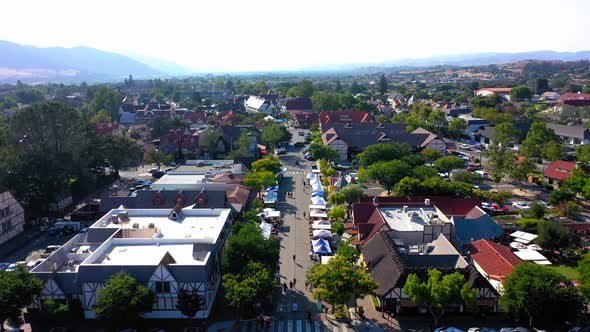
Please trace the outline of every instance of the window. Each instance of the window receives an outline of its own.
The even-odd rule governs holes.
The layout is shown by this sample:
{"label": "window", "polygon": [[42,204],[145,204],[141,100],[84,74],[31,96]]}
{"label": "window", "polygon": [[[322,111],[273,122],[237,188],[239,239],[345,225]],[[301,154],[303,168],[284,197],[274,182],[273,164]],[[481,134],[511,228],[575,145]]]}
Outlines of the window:
{"label": "window", "polygon": [[12,224],[11,220],[8,220],[3,223],[2,222],[1,232],[3,233],[7,233],[12,228]]}
{"label": "window", "polygon": [[170,293],[170,282],[155,282],[156,290],[157,293]]}

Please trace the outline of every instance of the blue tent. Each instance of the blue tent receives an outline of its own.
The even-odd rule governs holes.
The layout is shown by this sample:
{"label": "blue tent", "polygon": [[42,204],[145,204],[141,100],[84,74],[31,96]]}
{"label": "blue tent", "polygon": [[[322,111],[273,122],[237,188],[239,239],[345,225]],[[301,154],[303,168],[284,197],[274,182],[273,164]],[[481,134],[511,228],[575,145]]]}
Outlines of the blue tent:
{"label": "blue tent", "polygon": [[320,196],[318,197],[323,197],[324,195],[324,191],[314,191],[313,193],[312,191],[311,197]]}
{"label": "blue tent", "polygon": [[316,254],[328,254],[332,253],[331,247],[327,241],[323,239],[320,239],[316,240],[312,240],[312,244],[313,252]]}

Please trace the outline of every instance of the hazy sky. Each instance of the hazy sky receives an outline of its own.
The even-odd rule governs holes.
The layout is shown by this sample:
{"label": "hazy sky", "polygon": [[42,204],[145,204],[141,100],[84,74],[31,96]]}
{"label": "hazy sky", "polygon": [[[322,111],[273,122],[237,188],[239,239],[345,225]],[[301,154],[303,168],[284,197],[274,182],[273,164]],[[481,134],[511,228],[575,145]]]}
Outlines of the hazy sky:
{"label": "hazy sky", "polygon": [[1,3],[0,39],[37,46],[62,46],[69,47],[83,45],[126,54],[138,54],[172,61],[198,71],[235,71],[296,69],[316,65],[361,63],[413,57],[494,51],[512,52],[542,50],[575,51],[590,49],[590,0],[500,0],[490,1],[468,0],[391,0],[377,1],[369,0],[341,1],[321,0],[274,1],[252,0],[166,0],[152,1],[104,0],[98,1],[32,0],[8,0]]}

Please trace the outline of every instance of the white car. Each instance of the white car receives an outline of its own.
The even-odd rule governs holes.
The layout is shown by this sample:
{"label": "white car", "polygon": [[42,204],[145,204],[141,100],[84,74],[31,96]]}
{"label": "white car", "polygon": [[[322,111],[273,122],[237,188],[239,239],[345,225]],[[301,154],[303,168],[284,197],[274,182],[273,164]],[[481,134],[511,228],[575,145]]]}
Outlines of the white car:
{"label": "white car", "polygon": [[530,205],[528,203],[524,202],[513,202],[512,205],[515,209],[524,210],[526,210],[530,208]]}
{"label": "white car", "polygon": [[490,203],[486,202],[482,202],[481,205],[484,209],[492,209],[492,207]]}
{"label": "white car", "polygon": [[471,150],[471,146],[467,144],[460,144],[460,148],[466,150]]}
{"label": "white car", "polygon": [[537,201],[535,202],[541,205],[547,209],[551,209],[554,207],[548,203],[544,201]]}

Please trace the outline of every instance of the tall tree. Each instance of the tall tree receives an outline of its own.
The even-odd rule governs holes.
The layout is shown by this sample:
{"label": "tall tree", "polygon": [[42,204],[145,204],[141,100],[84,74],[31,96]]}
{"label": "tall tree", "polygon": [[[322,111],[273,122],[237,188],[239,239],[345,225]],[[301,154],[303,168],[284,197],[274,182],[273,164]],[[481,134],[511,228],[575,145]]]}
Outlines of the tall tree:
{"label": "tall tree", "polygon": [[361,186],[357,184],[351,184],[340,190],[340,193],[344,196],[344,201],[347,203],[348,207],[347,212],[348,210],[348,216],[353,203],[357,202],[364,194],[364,190],[363,190],[362,186]]}
{"label": "tall tree", "polygon": [[103,109],[108,111],[111,116],[112,121],[118,122],[119,118],[119,108],[123,99],[120,93],[107,86],[101,86],[95,91],[92,99],[88,105],[88,109],[91,114],[95,114]]}
{"label": "tall tree", "polygon": [[106,161],[114,170],[118,177],[119,170],[122,166],[141,161],[143,148],[133,140],[123,136],[115,136],[109,135],[103,138],[103,147],[102,151]]}
{"label": "tall tree", "polygon": [[342,253],[338,253],[326,264],[315,264],[306,272],[306,284],[314,286],[312,295],[314,299],[323,300],[333,305],[343,305],[350,301],[373,293],[377,289],[377,285],[365,269],[360,269],[348,260],[350,258]]}
{"label": "tall tree", "polygon": [[15,271],[10,272],[0,271],[0,331],[4,331],[4,322],[8,320],[11,325],[19,325],[22,321],[22,313],[24,308],[32,303],[35,297],[40,294],[43,287],[43,282],[28,272],[27,268],[23,265],[19,265]]}
{"label": "tall tree", "polygon": [[174,159],[174,157],[170,154],[166,154],[163,152],[156,150],[149,150],[144,154],[144,158],[148,163],[153,164],[157,164],[155,165],[159,168],[157,169],[160,170],[162,164],[170,164]]}
{"label": "tall tree", "polygon": [[334,149],[329,146],[319,143],[313,142],[309,147],[309,151],[314,159],[323,159],[327,160],[332,161],[340,159],[340,155],[338,151]]}
{"label": "tall tree", "polygon": [[281,163],[278,157],[274,155],[269,155],[252,163],[252,167],[251,167],[253,172],[262,172],[267,171],[276,174],[280,172],[281,168]]}
{"label": "tall tree", "polygon": [[[536,166],[534,162],[527,158],[521,160],[516,162],[510,172],[511,178],[519,183],[519,186],[522,190],[522,184],[527,181],[528,175],[536,170]],[[525,190],[526,192],[526,187]]]}
{"label": "tall tree", "polygon": [[337,94],[326,92],[321,92],[319,91],[314,93],[311,97],[312,103],[313,103],[313,107],[316,112],[331,111],[338,110],[342,108],[339,97]]}
{"label": "tall tree", "polygon": [[267,240],[261,234],[257,224],[253,223],[242,224],[236,229],[231,230],[235,233],[228,240],[223,255],[223,267],[224,271],[237,274],[243,272],[245,267],[244,262],[249,262],[253,261],[260,262],[269,268],[274,268],[279,258],[280,245],[277,238],[271,238]]}
{"label": "tall tree", "polygon": [[582,294],[583,293],[587,300],[590,300],[590,253],[586,253],[583,257],[578,263],[578,271],[580,275],[579,281],[581,285]]}
{"label": "tall tree", "polygon": [[178,293],[178,297],[176,307],[182,314],[192,320],[196,315],[200,311],[204,308],[205,303],[203,297],[199,293],[197,289],[188,290],[184,288],[181,288]]}
{"label": "tall tree", "polygon": [[447,130],[449,138],[458,139],[462,138],[467,135],[465,135],[465,130],[468,128],[467,123],[464,119],[458,118],[451,120]]}
{"label": "tall tree", "polygon": [[462,159],[455,156],[446,156],[438,159],[434,161],[434,166],[438,168],[440,170],[444,172],[449,172],[455,169],[463,168],[465,165],[465,161]]}
{"label": "tall tree", "polygon": [[387,190],[389,195],[393,186],[405,177],[411,175],[411,167],[406,163],[402,161],[398,160],[393,160],[388,162],[379,162],[372,165],[368,167],[368,176],[372,181],[376,181],[385,186]]}
{"label": "tall tree", "polygon": [[557,272],[545,266],[525,262],[517,266],[504,282],[504,293],[501,300],[504,305],[515,317],[528,319],[530,327],[547,322],[562,324],[567,321],[574,322],[583,307],[578,291],[575,287],[568,287],[569,282],[566,278]]}
{"label": "tall tree", "polygon": [[264,143],[268,145],[272,148],[276,147],[278,143],[291,140],[292,135],[283,125],[277,124],[270,124],[263,129],[261,138]]}
{"label": "tall tree", "polygon": [[388,90],[388,84],[387,79],[386,79],[384,74],[380,76],[379,83],[379,92],[382,96],[386,94]]}
{"label": "tall tree", "polygon": [[532,91],[529,86],[521,85],[513,88],[512,89],[510,93],[511,101],[524,101],[530,99],[532,96]]}
{"label": "tall tree", "polygon": [[243,180],[244,184],[254,191],[260,191],[260,190],[276,183],[276,174],[268,171],[263,172],[253,172],[246,174]]}
{"label": "tall tree", "polygon": [[543,156],[545,150],[548,143],[556,140],[557,138],[552,130],[546,126],[544,122],[537,121],[532,124],[530,129],[527,134],[526,139],[522,143],[522,151],[525,156],[533,158],[537,158]]}
{"label": "tall tree", "polygon": [[555,250],[562,249],[568,246],[571,242],[573,237],[571,233],[562,223],[554,221],[546,221],[538,224],[538,237],[536,241],[541,247],[547,250]]}
{"label": "tall tree", "polygon": [[364,91],[364,89],[355,81],[354,80],[349,89],[350,93],[354,95],[358,94]]}
{"label": "tall tree", "polygon": [[431,163],[436,160],[442,157],[442,153],[440,150],[433,148],[427,148],[423,150],[420,153],[425,159],[427,162]]}
{"label": "tall tree", "polygon": [[432,269],[428,271],[428,280],[424,282],[421,281],[417,274],[413,273],[409,275],[403,288],[403,292],[409,296],[413,303],[420,307],[427,308],[434,319],[434,325],[438,325],[439,321],[452,306],[464,305],[469,308],[475,306],[477,296],[477,292],[471,289],[464,276],[458,272],[447,274],[443,276],[442,272],[436,269]]}
{"label": "tall tree", "polygon": [[537,78],[535,81],[534,92],[535,94],[540,95],[546,92],[551,90],[549,86],[548,79],[546,78]]}
{"label": "tall tree", "polygon": [[513,122],[505,122],[501,123],[494,127],[493,132],[493,139],[495,144],[499,145],[503,147],[507,147],[511,144],[515,143],[518,140],[519,132],[514,125]]}
{"label": "tall tree", "polygon": [[361,165],[365,166],[369,166],[377,162],[390,161],[396,159],[400,159],[410,154],[410,150],[407,144],[390,143],[386,144],[377,144],[369,145],[364,151],[360,153],[357,157]]}
{"label": "tall tree", "polygon": [[139,282],[132,276],[124,272],[119,272],[111,277],[107,282],[105,287],[99,290],[96,303],[92,310],[98,319],[106,321],[118,327],[125,324],[133,324],[143,317],[144,313],[152,311],[152,306],[155,300],[155,295],[149,288]]}
{"label": "tall tree", "polygon": [[229,273],[224,275],[223,280],[223,286],[226,292],[225,296],[230,305],[238,309],[240,315],[247,304],[252,305],[263,300],[267,296],[272,293],[276,286],[276,279],[272,274],[269,268],[258,262],[255,261],[242,261],[237,264],[243,265],[247,262],[242,273]]}

